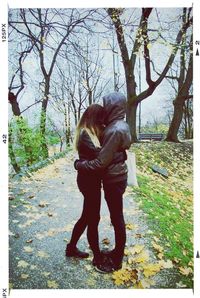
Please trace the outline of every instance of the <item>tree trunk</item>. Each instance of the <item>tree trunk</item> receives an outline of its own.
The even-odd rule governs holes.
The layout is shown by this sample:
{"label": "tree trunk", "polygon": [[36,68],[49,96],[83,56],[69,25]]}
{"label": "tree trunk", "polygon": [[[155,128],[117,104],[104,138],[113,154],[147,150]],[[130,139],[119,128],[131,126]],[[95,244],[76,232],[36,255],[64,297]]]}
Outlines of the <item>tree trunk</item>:
{"label": "tree trunk", "polygon": [[130,128],[131,135],[132,139],[132,142],[137,142],[137,129],[136,131],[137,126],[136,119],[137,119],[136,115],[137,113],[137,109],[138,103],[136,100],[136,85],[135,78],[132,72],[131,64],[130,62],[125,64],[125,74],[126,78],[127,96],[127,122]]}
{"label": "tree trunk", "polygon": [[65,125],[65,134],[66,148],[70,145],[71,133],[70,117],[70,109],[69,102],[66,108],[66,104],[64,104],[64,109]]}
{"label": "tree trunk", "polygon": [[41,142],[42,154],[43,158],[48,158],[48,148],[46,138],[46,117],[48,101],[49,97],[50,83],[48,78],[45,78],[45,89],[44,98],[42,102],[42,108],[41,113],[40,124]]}
{"label": "tree trunk", "polygon": [[127,115],[126,113],[127,118],[127,122],[129,125],[131,134],[132,142],[137,142],[138,140],[137,141],[136,124],[136,118],[137,120],[136,116],[138,103],[136,102],[135,101],[132,105],[128,104],[127,105]]}
{"label": "tree trunk", "polygon": [[183,116],[183,110],[184,102],[178,102],[178,97],[174,102],[174,112],[172,120],[168,131],[167,136],[165,140],[167,141],[174,142],[181,142],[178,139],[178,135],[177,137],[178,132]]}

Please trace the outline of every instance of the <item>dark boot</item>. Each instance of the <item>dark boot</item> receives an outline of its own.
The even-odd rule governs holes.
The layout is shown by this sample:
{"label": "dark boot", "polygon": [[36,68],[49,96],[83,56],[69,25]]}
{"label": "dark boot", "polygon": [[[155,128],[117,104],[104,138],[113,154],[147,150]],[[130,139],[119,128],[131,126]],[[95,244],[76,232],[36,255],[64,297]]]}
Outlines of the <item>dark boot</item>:
{"label": "dark boot", "polygon": [[85,258],[88,258],[89,256],[89,254],[85,252],[80,251],[77,247],[73,247],[69,245],[71,244],[68,244],[66,248],[66,256],[69,257]]}
{"label": "dark boot", "polygon": [[93,258],[92,264],[94,265],[96,271],[102,273],[110,273],[114,271],[113,268],[112,263],[107,261],[109,260],[102,254],[101,256],[97,258]]}
{"label": "dark boot", "polygon": [[102,250],[101,252],[104,257],[104,263],[107,264],[105,263],[109,264],[109,266],[113,268],[113,272],[114,271],[118,270],[122,268],[122,258],[116,255],[116,253],[114,249],[110,251],[106,250]]}

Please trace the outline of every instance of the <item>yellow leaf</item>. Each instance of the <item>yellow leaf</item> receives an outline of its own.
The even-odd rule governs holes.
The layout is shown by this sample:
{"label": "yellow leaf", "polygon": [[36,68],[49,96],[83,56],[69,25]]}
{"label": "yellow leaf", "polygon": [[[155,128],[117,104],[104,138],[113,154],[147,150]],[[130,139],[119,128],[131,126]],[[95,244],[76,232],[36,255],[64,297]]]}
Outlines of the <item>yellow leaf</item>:
{"label": "yellow leaf", "polygon": [[159,259],[162,259],[164,256],[164,254],[162,253],[160,253],[157,255]]}
{"label": "yellow leaf", "polygon": [[149,50],[152,46],[152,44],[150,43],[149,44],[148,42],[147,47]]}
{"label": "yellow leaf", "polygon": [[135,290],[136,289],[144,289],[144,288],[141,281],[140,281],[138,282],[134,285]]}
{"label": "yellow leaf", "polygon": [[139,263],[143,263],[148,261],[149,259],[149,255],[147,251],[144,251],[137,255],[133,260],[134,262]]}
{"label": "yellow leaf", "polygon": [[189,267],[179,267],[179,272],[180,270],[181,274],[187,276],[191,273],[192,275],[193,272],[191,268]]}
{"label": "yellow leaf", "polygon": [[54,288],[55,289],[59,287],[58,283],[57,282],[52,280],[49,280],[48,279],[47,284],[49,288]]}
{"label": "yellow leaf", "polygon": [[17,267],[20,267],[25,268],[29,266],[29,265],[26,261],[22,260],[20,262],[19,260]]}
{"label": "yellow leaf", "polygon": [[126,224],[126,229],[131,230],[135,229],[134,228],[134,225],[132,224]]}
{"label": "yellow leaf", "polygon": [[155,236],[153,237],[156,242],[159,242],[159,239]]}
{"label": "yellow leaf", "polygon": [[162,247],[156,243],[154,242],[152,242],[152,247],[153,245],[154,249],[161,253],[162,251],[163,253],[163,247]]}
{"label": "yellow leaf", "polygon": [[148,263],[150,264],[148,264],[144,267],[144,271],[143,272],[145,277],[148,277],[154,275],[158,272],[159,272],[161,268],[160,264]]}
{"label": "yellow leaf", "polygon": [[131,255],[129,254],[131,253],[129,249],[125,248],[124,253],[125,256]]}
{"label": "yellow leaf", "polygon": [[130,248],[130,250],[132,254],[139,253],[144,249],[144,245],[136,244],[135,246]]}
{"label": "yellow leaf", "polygon": [[134,259],[135,258],[131,257],[127,259],[129,260],[127,262],[129,265],[133,263]]}

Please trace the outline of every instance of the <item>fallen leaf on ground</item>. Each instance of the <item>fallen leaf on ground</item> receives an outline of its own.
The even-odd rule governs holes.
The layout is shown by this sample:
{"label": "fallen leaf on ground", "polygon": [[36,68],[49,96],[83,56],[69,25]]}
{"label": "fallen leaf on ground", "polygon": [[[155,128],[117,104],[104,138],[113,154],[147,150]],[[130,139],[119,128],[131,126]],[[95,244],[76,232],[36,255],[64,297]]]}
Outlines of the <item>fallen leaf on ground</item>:
{"label": "fallen leaf on ground", "polygon": [[59,287],[58,283],[57,282],[52,280],[49,280],[48,279],[47,284],[49,288],[54,288],[55,289]]}
{"label": "fallen leaf on ground", "polygon": [[35,237],[40,240],[44,238],[45,236],[45,235],[41,233],[37,233]]}
{"label": "fallen leaf on ground", "polygon": [[63,232],[66,231],[67,232],[71,232],[72,228],[73,230],[73,225],[71,224],[69,224],[63,228]]}
{"label": "fallen leaf on ground", "polygon": [[28,253],[32,253],[33,252],[33,248],[29,247],[30,246],[26,246],[24,247],[23,247],[25,252]]}
{"label": "fallen leaf on ground", "polygon": [[93,269],[91,265],[85,265],[85,268],[89,271]]}
{"label": "fallen leaf on ground", "polygon": [[176,287],[179,288],[186,288],[188,286],[184,284],[183,284],[181,280],[179,283],[176,283]]}
{"label": "fallen leaf on ground", "polygon": [[193,267],[194,266],[194,262],[192,261],[191,260],[188,264],[188,266]]}
{"label": "fallen leaf on ground", "polygon": [[158,253],[158,255],[157,255],[159,259],[161,259],[165,256],[164,255],[163,253]]}
{"label": "fallen leaf on ground", "polygon": [[17,267],[20,267],[25,268],[29,266],[29,265],[26,261],[22,260],[18,262]]}
{"label": "fallen leaf on ground", "polygon": [[37,254],[38,257],[44,258],[48,258],[49,257],[48,253],[47,253],[44,251],[38,251]]}
{"label": "fallen leaf on ground", "polygon": [[130,230],[137,229],[138,225],[127,223],[129,224],[124,225],[126,226],[126,229]]}
{"label": "fallen leaf on ground", "polygon": [[140,233],[136,233],[138,234],[135,234],[135,238],[142,238],[142,235]]}
{"label": "fallen leaf on ground", "polygon": [[161,268],[160,264],[157,264],[151,263],[144,266],[146,267],[143,267],[144,271],[143,272],[144,276],[147,277],[154,275],[158,272],[159,272]]}
{"label": "fallen leaf on ground", "polygon": [[12,220],[13,223],[18,223],[20,221],[18,220]]}
{"label": "fallen leaf on ground", "polygon": [[143,251],[135,257],[133,261],[137,263],[144,263],[148,261],[149,259],[149,255],[147,251]]}
{"label": "fallen leaf on ground", "polygon": [[17,239],[20,238],[20,234],[18,233],[17,233],[13,236]]}
{"label": "fallen leaf on ground", "polygon": [[45,201],[41,201],[38,206],[42,208],[47,207],[49,204],[46,202]]}
{"label": "fallen leaf on ground", "polygon": [[47,277],[52,273],[48,272],[42,272],[41,274],[46,277]]}
{"label": "fallen leaf on ground", "polygon": [[110,244],[110,240],[107,238],[106,238],[102,240],[102,243],[106,245],[109,245]]}
{"label": "fallen leaf on ground", "polygon": [[21,274],[21,278],[24,279],[26,279],[30,276],[27,274]]}
{"label": "fallen leaf on ground", "polygon": [[153,280],[149,279],[145,278],[147,279],[143,279],[141,280],[137,283],[136,284],[134,287],[134,288],[139,289],[144,289],[149,288],[152,286],[150,285],[155,285],[155,282]]}
{"label": "fallen leaf on ground", "polygon": [[29,194],[28,199],[32,199],[36,196],[34,195],[30,195]]}
{"label": "fallen leaf on ground", "polygon": [[51,217],[53,217],[53,213],[49,212],[48,211],[48,216]]}
{"label": "fallen leaf on ground", "polygon": [[179,259],[175,257],[174,256],[173,261],[174,263],[178,264],[180,261],[180,259]]}
{"label": "fallen leaf on ground", "polygon": [[96,281],[93,279],[88,279],[86,282],[88,286],[95,286],[96,285]]}
{"label": "fallen leaf on ground", "polygon": [[183,255],[186,256],[187,256],[188,252],[186,250],[182,250]]}
{"label": "fallen leaf on ground", "polygon": [[134,226],[133,224],[126,224],[126,229],[133,230]]}
{"label": "fallen leaf on ground", "polygon": [[187,276],[191,273],[193,273],[192,268],[188,267],[179,267],[179,272],[180,270],[181,274]]}
{"label": "fallen leaf on ground", "polygon": [[134,246],[130,248],[130,250],[132,254],[139,253],[144,249],[144,245],[137,244],[135,245]]}
{"label": "fallen leaf on ground", "polygon": [[159,242],[159,239],[155,236],[152,238],[157,242]]}
{"label": "fallen leaf on ground", "polygon": [[167,260],[167,261],[162,260],[158,262],[160,263],[158,264],[160,264],[162,268],[167,269],[173,268],[173,264],[171,260]]}
{"label": "fallen leaf on ground", "polygon": [[50,229],[47,233],[48,237],[49,235],[50,237],[55,235],[56,234],[56,230],[54,229]]}
{"label": "fallen leaf on ground", "polygon": [[163,250],[163,247],[162,247],[156,243],[154,242],[152,242],[152,247],[153,245],[154,249],[160,253],[163,252],[164,248]]}
{"label": "fallen leaf on ground", "polygon": [[135,283],[137,281],[138,277],[138,273],[136,269],[127,269],[125,268],[114,272],[112,275],[112,277],[114,281],[115,285],[123,285],[125,283],[130,282]]}

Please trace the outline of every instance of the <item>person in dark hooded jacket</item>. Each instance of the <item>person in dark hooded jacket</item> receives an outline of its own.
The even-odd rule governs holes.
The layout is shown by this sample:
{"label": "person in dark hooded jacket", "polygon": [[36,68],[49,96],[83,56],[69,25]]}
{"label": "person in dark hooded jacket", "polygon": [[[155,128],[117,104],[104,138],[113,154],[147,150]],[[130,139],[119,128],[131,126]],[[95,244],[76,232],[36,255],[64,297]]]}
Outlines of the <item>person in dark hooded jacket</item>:
{"label": "person in dark hooded jacket", "polygon": [[115,234],[115,248],[111,251],[107,255],[109,261],[107,265],[101,266],[101,271],[108,272],[122,268],[122,263],[126,239],[126,235],[123,211],[123,194],[125,191],[127,184],[127,167],[125,161],[126,157],[121,161],[113,163],[112,161],[117,152],[124,152],[131,146],[131,136],[128,124],[124,120],[126,109],[126,98],[122,93],[114,92],[103,97],[103,103],[105,115],[105,123],[106,127],[103,134],[102,143],[102,147],[96,159],[83,161],[77,160],[75,162],[75,168],[81,172],[92,172],[98,174],[99,172],[103,173],[102,176],[105,198],[109,209],[111,221],[113,225]]}

